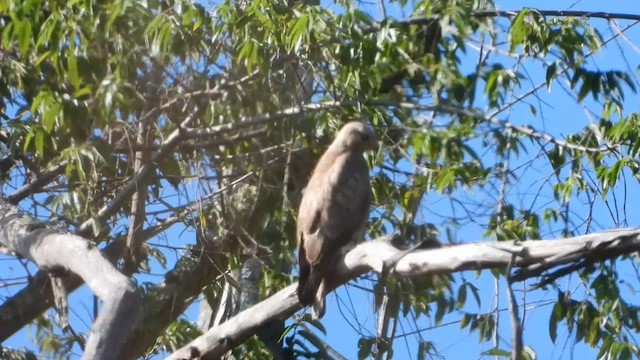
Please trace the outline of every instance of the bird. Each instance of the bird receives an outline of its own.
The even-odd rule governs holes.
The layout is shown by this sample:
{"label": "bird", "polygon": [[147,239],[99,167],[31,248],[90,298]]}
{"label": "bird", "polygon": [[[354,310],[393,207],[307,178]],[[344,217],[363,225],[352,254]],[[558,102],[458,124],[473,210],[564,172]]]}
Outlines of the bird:
{"label": "bird", "polygon": [[319,160],[308,182],[299,207],[296,230],[298,245],[299,279],[297,289],[298,300],[304,306],[313,305],[313,319],[321,319],[325,312],[325,296],[327,292],[325,279],[340,259],[355,243],[363,240],[371,204],[371,188],[369,182],[369,169],[363,152],[376,149],[379,144],[373,126],[362,122],[354,121],[346,124],[339,130],[334,140]]}

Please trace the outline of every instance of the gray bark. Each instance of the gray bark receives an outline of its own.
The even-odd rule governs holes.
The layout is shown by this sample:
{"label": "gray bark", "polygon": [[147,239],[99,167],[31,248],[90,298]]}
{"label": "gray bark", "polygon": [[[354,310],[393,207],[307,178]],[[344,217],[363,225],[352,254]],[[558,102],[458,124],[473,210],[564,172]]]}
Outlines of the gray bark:
{"label": "gray bark", "polygon": [[104,303],[104,307],[92,327],[82,359],[116,359],[128,335],[141,307],[141,300],[139,292],[135,284],[117,270],[90,241],[76,235],[56,233],[22,213],[13,206],[2,200],[0,204],[0,243],[11,251],[35,263],[40,269],[57,273],[69,271],[77,275],[86,282],[96,296]]}

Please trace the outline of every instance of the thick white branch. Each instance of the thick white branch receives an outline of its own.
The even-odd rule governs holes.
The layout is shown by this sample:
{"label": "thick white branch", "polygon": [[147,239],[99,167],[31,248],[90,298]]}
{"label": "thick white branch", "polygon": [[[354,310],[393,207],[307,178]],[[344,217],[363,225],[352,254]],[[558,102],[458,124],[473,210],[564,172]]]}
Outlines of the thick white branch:
{"label": "thick white branch", "polygon": [[[486,242],[458,245],[426,250],[417,250],[407,254],[398,260],[392,273],[398,276],[420,276],[469,270],[512,267],[526,273],[537,274],[542,270],[584,259],[599,261],[624,254],[629,254],[640,250],[640,228],[608,231],[571,238],[555,240],[528,241],[519,243],[511,242]],[[171,355],[168,359],[195,359],[205,354],[218,357],[255,334],[260,326],[273,320],[287,318],[301,308],[295,292],[296,284],[292,284],[279,292],[207,332]],[[334,288],[368,271],[382,272],[385,266],[396,260],[401,252],[390,243],[390,236],[379,240],[361,244],[348,253],[336,271],[335,277],[332,281]]]}
{"label": "thick white branch", "polygon": [[70,234],[60,234],[43,227],[38,227],[32,219],[21,213],[13,206],[1,201],[0,206],[0,243],[12,251],[34,262],[40,269],[60,271],[64,270],[73,272],[82,278],[104,305],[100,315],[94,323],[85,348],[83,359],[116,359],[140,310],[141,298],[138,290],[134,283],[115,268],[89,240]]}

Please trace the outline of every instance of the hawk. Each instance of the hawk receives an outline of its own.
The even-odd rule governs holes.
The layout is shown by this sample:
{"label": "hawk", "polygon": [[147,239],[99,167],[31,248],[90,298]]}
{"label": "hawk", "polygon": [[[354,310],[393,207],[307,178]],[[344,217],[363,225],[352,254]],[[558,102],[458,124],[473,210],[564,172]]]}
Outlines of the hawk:
{"label": "hawk", "polygon": [[324,298],[326,292],[324,278],[350,246],[363,239],[371,201],[371,190],[369,182],[369,170],[363,155],[364,151],[376,149],[378,143],[374,130],[370,125],[359,122],[350,122],[343,126],[333,142],[319,160],[303,195],[298,214],[296,235],[299,246],[298,258],[300,268],[297,292],[299,301],[303,306],[313,305],[313,317],[317,319],[323,317],[325,309]]}

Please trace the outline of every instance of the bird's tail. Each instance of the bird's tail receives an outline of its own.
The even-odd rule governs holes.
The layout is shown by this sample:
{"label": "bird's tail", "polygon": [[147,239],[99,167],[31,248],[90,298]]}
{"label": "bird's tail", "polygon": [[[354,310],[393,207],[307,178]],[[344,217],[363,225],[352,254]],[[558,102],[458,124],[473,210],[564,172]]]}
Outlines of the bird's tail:
{"label": "bird's tail", "polygon": [[304,306],[313,305],[314,313],[314,318],[321,318],[324,314],[324,285],[322,272],[311,269],[310,273],[307,279],[300,279],[297,290],[299,302]]}
{"label": "bird's tail", "polygon": [[297,291],[299,302],[304,306],[308,306],[313,304],[317,291],[319,288],[322,281],[322,273],[316,270],[312,269],[309,272],[309,276],[305,279],[300,277],[299,281]]}

